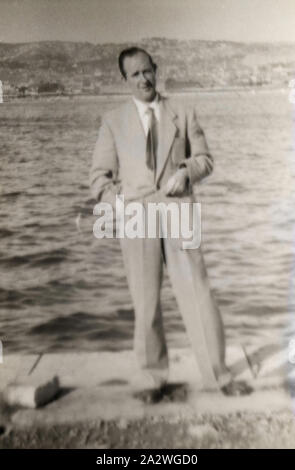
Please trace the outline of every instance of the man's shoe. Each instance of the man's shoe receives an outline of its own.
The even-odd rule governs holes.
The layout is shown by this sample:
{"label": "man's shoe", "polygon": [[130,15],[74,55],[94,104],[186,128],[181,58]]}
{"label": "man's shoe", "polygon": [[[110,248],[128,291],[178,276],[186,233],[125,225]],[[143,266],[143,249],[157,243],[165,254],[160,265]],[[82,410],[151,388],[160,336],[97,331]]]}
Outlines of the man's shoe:
{"label": "man's shoe", "polygon": [[134,394],[134,398],[136,398],[140,399],[143,403],[148,404],[154,404],[159,403],[162,399],[164,394],[164,390],[163,387],[159,387],[161,388],[148,389],[137,392]]}
{"label": "man's shoe", "polygon": [[232,379],[232,381],[222,387],[221,386],[221,390],[225,396],[242,396],[251,394],[253,392],[253,388],[245,382],[243,381],[233,381]]}

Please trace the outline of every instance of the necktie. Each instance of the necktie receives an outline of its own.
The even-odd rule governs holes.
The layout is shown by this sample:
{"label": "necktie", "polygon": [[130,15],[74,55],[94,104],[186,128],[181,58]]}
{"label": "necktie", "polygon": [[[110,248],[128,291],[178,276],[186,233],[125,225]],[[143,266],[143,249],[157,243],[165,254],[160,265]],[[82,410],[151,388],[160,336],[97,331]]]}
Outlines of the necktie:
{"label": "necktie", "polygon": [[153,108],[149,107],[147,111],[149,118],[149,124],[147,137],[146,154],[146,163],[147,167],[155,173],[156,169],[156,158],[158,138],[157,125],[157,121],[154,112]]}

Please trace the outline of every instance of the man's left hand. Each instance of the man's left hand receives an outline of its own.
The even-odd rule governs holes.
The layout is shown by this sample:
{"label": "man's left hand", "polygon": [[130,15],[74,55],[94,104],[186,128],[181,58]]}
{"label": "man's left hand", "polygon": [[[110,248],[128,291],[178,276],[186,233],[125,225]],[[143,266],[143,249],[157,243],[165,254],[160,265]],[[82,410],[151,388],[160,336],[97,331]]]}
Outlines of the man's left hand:
{"label": "man's left hand", "polygon": [[185,192],[187,187],[188,181],[188,172],[187,168],[181,168],[177,170],[177,172],[172,176],[171,176],[166,184],[165,191],[166,196],[182,196]]}

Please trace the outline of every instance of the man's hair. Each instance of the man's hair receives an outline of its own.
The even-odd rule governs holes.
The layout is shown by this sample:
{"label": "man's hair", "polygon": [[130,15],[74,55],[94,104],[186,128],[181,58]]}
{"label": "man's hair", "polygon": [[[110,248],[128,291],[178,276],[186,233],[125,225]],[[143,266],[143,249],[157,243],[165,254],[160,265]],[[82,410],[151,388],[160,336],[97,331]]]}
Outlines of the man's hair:
{"label": "man's hair", "polygon": [[137,47],[131,47],[121,51],[121,52],[118,59],[119,68],[122,76],[126,79],[126,73],[124,67],[124,61],[126,57],[132,57],[139,53],[143,53],[147,55],[154,70],[155,72],[158,66],[154,63],[152,58],[150,54],[145,50],[141,48]]}

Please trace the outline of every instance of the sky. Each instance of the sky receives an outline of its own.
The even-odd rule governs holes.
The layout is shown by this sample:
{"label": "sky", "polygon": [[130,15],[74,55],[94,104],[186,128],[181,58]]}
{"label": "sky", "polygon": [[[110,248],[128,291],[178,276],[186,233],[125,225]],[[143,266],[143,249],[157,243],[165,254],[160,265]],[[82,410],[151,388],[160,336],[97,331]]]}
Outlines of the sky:
{"label": "sky", "polygon": [[25,42],[45,40],[86,41],[94,43],[137,41],[142,38],[161,37],[184,39],[228,40],[247,42],[264,42],[295,41],[295,0],[0,0],[0,42]]}

